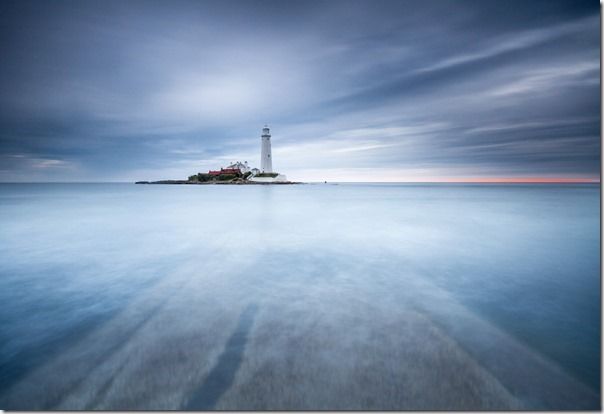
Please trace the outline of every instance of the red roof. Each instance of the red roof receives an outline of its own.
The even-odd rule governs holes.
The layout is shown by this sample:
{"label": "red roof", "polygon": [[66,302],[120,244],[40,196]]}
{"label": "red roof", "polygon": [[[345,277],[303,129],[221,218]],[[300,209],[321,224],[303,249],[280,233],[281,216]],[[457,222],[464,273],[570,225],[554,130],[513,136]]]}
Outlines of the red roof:
{"label": "red roof", "polygon": [[241,172],[242,171],[238,168],[232,168],[222,169],[222,167],[220,171],[214,171],[212,170],[208,171],[208,174],[214,176],[220,175],[223,174],[240,174]]}

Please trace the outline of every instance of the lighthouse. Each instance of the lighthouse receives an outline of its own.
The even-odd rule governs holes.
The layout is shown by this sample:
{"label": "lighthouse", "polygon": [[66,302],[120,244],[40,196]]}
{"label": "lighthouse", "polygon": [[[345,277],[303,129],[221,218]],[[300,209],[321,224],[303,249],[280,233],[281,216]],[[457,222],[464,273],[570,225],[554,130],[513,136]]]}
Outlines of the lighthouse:
{"label": "lighthouse", "polygon": [[267,125],[265,125],[262,131],[261,140],[261,171],[264,173],[272,173],[272,164],[271,143],[270,139],[271,139],[270,131]]}
{"label": "lighthouse", "polygon": [[266,124],[262,130],[261,141],[261,161],[260,170],[254,168],[250,170],[251,174],[248,179],[248,181],[264,183],[282,183],[287,182],[287,177],[284,175],[273,171],[272,163],[271,142],[270,128]]}

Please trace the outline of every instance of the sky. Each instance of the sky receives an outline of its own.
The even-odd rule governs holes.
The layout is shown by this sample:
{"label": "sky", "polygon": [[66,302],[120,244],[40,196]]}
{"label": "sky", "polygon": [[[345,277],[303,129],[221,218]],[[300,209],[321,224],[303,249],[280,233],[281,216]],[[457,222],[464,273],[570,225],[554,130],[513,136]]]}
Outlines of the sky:
{"label": "sky", "polygon": [[0,1],[0,182],[54,181],[120,181],[180,179],[239,160],[260,166],[260,132],[265,123],[272,128],[273,169],[299,181],[564,181],[599,180],[600,173],[600,7],[598,1],[506,0],[234,1],[109,1]]}

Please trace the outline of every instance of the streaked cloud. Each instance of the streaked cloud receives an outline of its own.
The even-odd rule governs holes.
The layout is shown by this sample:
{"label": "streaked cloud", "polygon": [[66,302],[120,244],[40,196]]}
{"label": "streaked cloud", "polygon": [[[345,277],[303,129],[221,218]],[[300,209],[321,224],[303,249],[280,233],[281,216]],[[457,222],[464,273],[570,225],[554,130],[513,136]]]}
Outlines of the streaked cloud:
{"label": "streaked cloud", "polygon": [[52,180],[125,180],[179,178],[239,159],[258,164],[260,127],[267,122],[273,127],[274,166],[297,180],[389,181],[455,177],[590,177],[599,176],[599,6],[585,1],[386,1],[198,1],[154,2],[124,1],[82,2],[3,1],[0,16],[0,89],[0,181]]}

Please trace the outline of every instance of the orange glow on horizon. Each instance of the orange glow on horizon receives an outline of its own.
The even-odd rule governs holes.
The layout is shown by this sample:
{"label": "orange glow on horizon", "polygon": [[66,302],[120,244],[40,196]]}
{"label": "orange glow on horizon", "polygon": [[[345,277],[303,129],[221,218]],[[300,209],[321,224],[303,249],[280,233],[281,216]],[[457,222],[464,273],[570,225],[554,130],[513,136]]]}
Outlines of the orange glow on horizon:
{"label": "orange glow on horizon", "polygon": [[[504,183],[515,183],[519,184],[524,183],[542,184],[585,183],[600,184],[600,178],[560,177],[468,177],[464,178],[458,177],[447,178],[439,177],[427,177],[420,179],[421,178],[408,179],[402,178],[379,181],[377,180],[373,181],[328,179],[327,182],[339,182],[344,183],[348,182],[355,183],[360,183],[364,182],[371,183],[483,183],[487,184]],[[323,180],[317,180],[316,182],[322,182]],[[315,182],[313,179],[308,182]]]}
{"label": "orange glow on horizon", "polygon": [[461,183],[600,183],[600,178],[581,178],[559,177],[480,177],[478,178],[453,178],[443,179],[442,182]]}

